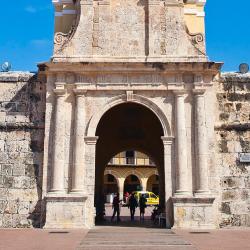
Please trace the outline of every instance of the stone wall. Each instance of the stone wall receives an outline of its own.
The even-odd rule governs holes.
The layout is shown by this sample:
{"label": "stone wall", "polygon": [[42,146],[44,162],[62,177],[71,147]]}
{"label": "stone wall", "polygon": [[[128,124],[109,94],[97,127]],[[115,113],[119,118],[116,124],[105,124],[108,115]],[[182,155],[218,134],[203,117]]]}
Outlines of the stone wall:
{"label": "stone wall", "polygon": [[45,105],[45,85],[34,74],[21,72],[12,72],[8,73],[0,73],[0,227],[12,227],[17,228],[34,226],[35,227],[40,227],[41,199],[41,182],[43,158],[44,125]]}
{"label": "stone wall", "polygon": [[250,74],[224,73],[226,74],[222,74],[221,81],[216,85],[217,107],[217,124],[216,128],[217,154],[217,160],[216,162],[218,170],[220,185],[219,191],[221,200],[219,207],[219,224],[221,227],[228,226],[250,226],[250,204],[249,200],[250,188],[250,163],[240,163],[239,158],[240,153],[250,153]]}
{"label": "stone wall", "polygon": [[[12,72],[10,73],[0,73],[0,227],[40,227],[44,219],[41,215],[42,177],[44,129],[45,103],[45,82],[32,73]],[[228,226],[250,226],[249,203],[250,181],[249,164],[239,163],[239,153],[250,152],[250,74],[244,75],[229,73],[222,75],[221,80],[215,85],[216,105],[217,109],[215,133],[216,139],[216,155],[214,163],[219,186],[218,190],[219,196],[218,202],[219,206],[218,223],[221,227]]]}

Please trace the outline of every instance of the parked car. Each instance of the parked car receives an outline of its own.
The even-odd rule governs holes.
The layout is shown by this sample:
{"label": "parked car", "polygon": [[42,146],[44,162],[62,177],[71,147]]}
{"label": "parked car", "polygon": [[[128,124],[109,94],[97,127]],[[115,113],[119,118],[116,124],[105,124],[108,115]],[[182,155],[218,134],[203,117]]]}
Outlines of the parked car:
{"label": "parked car", "polygon": [[139,201],[141,195],[143,194],[144,196],[147,200],[146,205],[148,206],[155,205],[159,205],[159,196],[155,195],[153,192],[145,191],[135,191],[134,193],[137,200]]}

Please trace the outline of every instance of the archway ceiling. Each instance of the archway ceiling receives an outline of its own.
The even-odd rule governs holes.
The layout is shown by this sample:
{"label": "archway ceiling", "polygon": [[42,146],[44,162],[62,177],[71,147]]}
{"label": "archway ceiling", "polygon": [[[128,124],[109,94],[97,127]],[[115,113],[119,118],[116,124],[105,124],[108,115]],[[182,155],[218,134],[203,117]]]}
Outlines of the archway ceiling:
{"label": "archway ceiling", "polygon": [[97,156],[96,160],[97,168],[102,168],[101,172],[104,171],[105,166],[114,155],[122,151],[129,150],[135,150],[140,151],[150,156],[158,166],[163,165],[163,144],[161,138],[163,135],[163,130],[160,122],[154,113],[145,107],[141,105],[133,103],[127,103],[118,105],[112,108],[104,114],[99,123],[95,134],[99,137],[97,144]]}

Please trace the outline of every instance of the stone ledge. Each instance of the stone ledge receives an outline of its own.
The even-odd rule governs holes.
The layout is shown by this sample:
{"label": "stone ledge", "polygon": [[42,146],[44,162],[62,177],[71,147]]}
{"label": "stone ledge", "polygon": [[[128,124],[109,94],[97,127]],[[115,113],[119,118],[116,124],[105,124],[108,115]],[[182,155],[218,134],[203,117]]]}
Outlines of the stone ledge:
{"label": "stone ledge", "polygon": [[222,82],[235,81],[236,83],[239,82],[250,83],[250,73],[243,74],[238,72],[225,72],[221,74],[221,78]]}
{"label": "stone ledge", "polygon": [[10,123],[8,122],[4,123],[0,122],[0,130],[7,129],[45,129],[45,126],[43,125],[37,125],[33,123],[17,122]]}
{"label": "stone ledge", "polygon": [[215,126],[215,130],[221,130],[234,131],[232,130],[237,131],[246,131],[250,130],[250,123],[229,123],[227,124],[218,124]]}
{"label": "stone ledge", "polygon": [[79,194],[71,195],[64,195],[66,194],[59,196],[59,194],[51,195],[53,194],[49,194],[44,198],[46,202],[66,202],[64,201],[71,202],[83,202],[87,200],[88,196],[84,194],[80,195]]}
{"label": "stone ledge", "polygon": [[12,71],[10,72],[0,72],[0,82],[7,82],[11,83],[22,82],[26,82],[28,81],[33,77],[37,75],[34,73],[18,71]]}
{"label": "stone ledge", "polygon": [[180,203],[185,204],[189,203],[194,204],[212,204],[214,202],[215,198],[213,197],[207,197],[209,198],[203,197],[173,197],[172,199],[174,204],[175,203]]}

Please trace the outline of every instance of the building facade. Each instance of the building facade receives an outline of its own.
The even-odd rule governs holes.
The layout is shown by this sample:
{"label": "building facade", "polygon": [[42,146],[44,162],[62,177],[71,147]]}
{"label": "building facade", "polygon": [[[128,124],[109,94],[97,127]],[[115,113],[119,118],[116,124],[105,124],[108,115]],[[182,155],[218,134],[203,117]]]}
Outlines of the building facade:
{"label": "building facade", "polygon": [[118,153],[132,149],[148,155],[157,166],[160,202],[165,208],[171,226],[183,228],[212,228],[228,225],[249,225],[249,163],[246,159],[249,152],[249,75],[230,74],[220,75],[221,64],[209,61],[205,51],[204,20],[204,0],[144,0],[140,1],[104,0],[54,0],[55,8],[55,26],[54,53],[50,62],[40,64],[38,76],[25,73],[0,74],[1,88],[0,164],[1,168],[0,188],[1,196],[0,225],[4,227],[26,227],[32,225],[47,228],[77,228],[94,226],[104,188],[104,178],[105,168],[112,157]]}
{"label": "building facade", "polygon": [[131,150],[127,151],[121,152],[113,157],[108,164],[105,169],[104,174],[104,194],[105,196],[111,193],[119,193],[120,199],[123,199],[125,193],[131,193],[135,191],[148,191],[153,192],[157,195],[159,195],[159,176],[157,168],[153,160],[143,153],[136,151]]}

